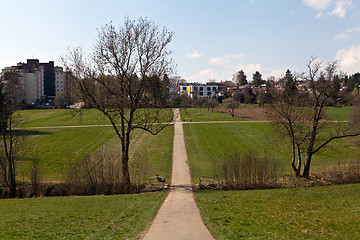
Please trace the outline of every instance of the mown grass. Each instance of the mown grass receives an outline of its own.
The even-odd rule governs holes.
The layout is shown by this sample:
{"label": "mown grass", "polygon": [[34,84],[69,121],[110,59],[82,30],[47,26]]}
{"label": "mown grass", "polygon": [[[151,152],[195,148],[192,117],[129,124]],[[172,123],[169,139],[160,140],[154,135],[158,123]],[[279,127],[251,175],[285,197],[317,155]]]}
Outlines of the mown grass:
{"label": "mown grass", "polygon": [[28,199],[10,199],[0,200],[0,222],[1,228],[0,235],[0,239],[135,239],[140,232],[144,231],[149,222],[152,221],[166,196],[167,192],[160,192],[131,195],[105,196],[75,197],[59,197]]}
{"label": "mown grass", "polygon": [[358,195],[360,188],[360,184],[355,185],[343,185],[319,187],[264,190],[240,191],[197,191],[195,194],[196,201],[202,215],[205,224],[216,239],[360,239],[360,199]]}
{"label": "mown grass", "polygon": [[63,126],[68,126],[91,125],[110,125],[109,121],[102,115],[100,111],[94,109],[80,112],[78,111],[67,109],[51,109],[49,110],[25,110],[17,112],[24,118],[24,127],[40,127]]}
{"label": "mown grass", "polygon": [[63,180],[65,174],[69,163],[73,161],[77,161],[82,158],[87,154],[90,154],[114,137],[114,130],[110,127],[93,127],[91,128],[69,128],[63,129],[59,128],[35,130],[27,130],[28,138],[24,146],[22,153],[25,160],[22,162],[24,166],[23,174],[26,175],[27,169],[31,159],[39,158],[42,176],[44,181],[59,181]]}
{"label": "mown grass", "polygon": [[[110,125],[109,120],[98,110],[94,109],[86,110],[62,109],[47,109],[45,110],[23,110],[18,112],[24,119],[23,127],[27,128],[36,127],[41,127],[64,126],[73,126],[96,125]],[[160,112],[161,116],[169,116],[170,119],[173,112],[169,109],[162,109]],[[140,114],[143,109],[139,109]]]}
{"label": "mown grass", "polygon": [[[86,128],[59,128],[49,129],[27,130],[28,138],[22,154],[24,158],[22,171],[20,171],[23,175],[22,180],[27,180],[27,177],[31,163],[31,159],[39,158],[40,162],[40,168],[43,181],[64,181],[65,176],[70,163],[75,163],[82,159],[86,155],[90,155],[102,146],[108,145],[108,149],[116,149],[120,151],[121,147],[119,138],[116,136],[112,127],[88,127]],[[173,127],[169,126],[155,136],[140,130],[135,132],[131,145],[131,157],[136,154],[147,158],[151,166],[150,171],[151,175],[159,174],[164,175],[169,178],[171,174],[173,131]]]}
{"label": "mown grass", "polygon": [[192,122],[215,121],[242,121],[242,119],[230,116],[230,115],[218,112],[214,110],[214,111],[209,110],[206,108],[187,108],[186,111],[183,109],[180,110],[182,120],[185,121],[189,122],[191,117]]}
{"label": "mown grass", "polygon": [[[228,159],[230,153],[234,152],[245,153],[252,151],[257,153],[261,156],[265,154],[276,161],[280,169],[284,170],[285,174],[292,175],[290,166],[291,154],[289,146],[285,140],[282,141],[277,138],[274,138],[270,123],[264,122],[258,123],[242,122],[236,123],[217,123],[195,124],[185,124],[184,127],[185,140],[193,182],[197,182],[200,175],[214,176],[214,171],[218,168],[220,164]],[[348,139],[342,139],[331,142],[328,146],[313,156],[311,171],[323,171],[331,169],[337,166],[339,161],[357,158],[359,157],[359,150],[349,137]]]}
{"label": "mown grass", "polygon": [[329,120],[338,121],[345,121],[349,120],[350,113],[352,108],[351,106],[347,106],[343,107],[326,107],[325,110],[326,111],[325,118]]}
{"label": "mown grass", "polygon": [[[21,153],[22,160],[19,171],[21,181],[28,181],[29,170],[32,159],[39,159],[42,181],[64,181],[65,176],[70,163],[75,163],[82,159],[87,155],[91,155],[98,149],[103,146],[108,146],[108,149],[121,149],[120,139],[116,135],[114,130],[111,126],[107,127],[87,127],[83,125],[109,125],[108,120],[104,118],[98,110],[92,110],[84,111],[81,116],[71,116],[74,110],[54,109],[49,110],[34,110],[18,111],[24,117],[25,121],[24,125],[27,138]],[[150,172],[151,175],[159,174],[170,178],[171,172],[172,149],[173,135],[173,127],[169,126],[155,136],[145,131],[135,131],[132,137],[130,157],[140,156],[147,159],[151,165]],[[55,128],[58,126],[79,126],[81,127],[61,128]]]}

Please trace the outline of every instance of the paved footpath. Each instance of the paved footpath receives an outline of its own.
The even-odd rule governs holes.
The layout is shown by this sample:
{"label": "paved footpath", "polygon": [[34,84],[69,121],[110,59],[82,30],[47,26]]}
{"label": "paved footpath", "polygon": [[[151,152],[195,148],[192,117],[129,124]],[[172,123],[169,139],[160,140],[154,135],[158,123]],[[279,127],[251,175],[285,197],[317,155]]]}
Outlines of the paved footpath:
{"label": "paved footpath", "polygon": [[143,240],[189,240],[193,239],[200,240],[214,239],[205,226],[201,218],[199,210],[196,205],[191,186],[191,180],[186,151],[182,123],[180,117],[179,111],[177,108],[174,112],[175,127],[173,149],[172,187],[168,196],[165,200],[150,228],[146,234]]}

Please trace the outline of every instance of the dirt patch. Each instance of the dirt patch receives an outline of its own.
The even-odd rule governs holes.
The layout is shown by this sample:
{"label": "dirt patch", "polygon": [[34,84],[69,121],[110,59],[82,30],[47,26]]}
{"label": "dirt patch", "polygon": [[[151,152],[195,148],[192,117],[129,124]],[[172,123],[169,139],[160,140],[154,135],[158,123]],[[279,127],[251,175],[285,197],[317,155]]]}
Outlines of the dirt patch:
{"label": "dirt patch", "polygon": [[[235,109],[234,114],[235,112],[235,117],[243,119],[250,121],[266,121],[268,120],[266,114],[266,108],[258,107],[240,107],[242,108]],[[217,108],[216,110],[222,113],[224,113],[230,115],[226,108]]]}

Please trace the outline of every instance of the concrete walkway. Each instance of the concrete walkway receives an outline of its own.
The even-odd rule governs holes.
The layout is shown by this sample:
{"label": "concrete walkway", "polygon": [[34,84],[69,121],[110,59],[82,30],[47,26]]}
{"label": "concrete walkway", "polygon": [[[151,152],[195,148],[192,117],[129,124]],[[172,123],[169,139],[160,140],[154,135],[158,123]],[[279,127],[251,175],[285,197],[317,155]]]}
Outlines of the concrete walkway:
{"label": "concrete walkway", "polygon": [[172,186],[171,191],[165,200],[150,228],[143,239],[148,240],[187,240],[194,239],[198,240],[207,239],[214,239],[205,226],[201,218],[199,210],[196,205],[191,186],[191,181],[190,172],[187,159],[182,123],[180,118],[179,109],[174,110],[175,131],[174,135],[173,152]]}

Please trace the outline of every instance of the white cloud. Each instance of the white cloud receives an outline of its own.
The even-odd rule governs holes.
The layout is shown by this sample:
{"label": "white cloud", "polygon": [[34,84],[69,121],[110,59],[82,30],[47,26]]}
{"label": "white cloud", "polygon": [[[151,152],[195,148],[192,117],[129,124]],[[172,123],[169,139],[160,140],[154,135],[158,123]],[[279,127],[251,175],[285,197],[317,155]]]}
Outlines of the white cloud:
{"label": "white cloud", "polygon": [[[320,18],[325,16],[324,12],[328,15],[332,16],[336,16],[340,18],[345,18],[346,16],[347,11],[351,6],[352,8],[352,0],[302,0],[303,3],[309,7],[319,12],[315,15],[315,18]],[[329,10],[332,9],[331,11]]]}
{"label": "white cloud", "polygon": [[335,15],[341,18],[344,18],[346,15],[347,8],[350,8],[352,5],[352,1],[350,0],[340,0],[342,1],[337,1],[335,7],[331,13],[330,11],[330,15],[332,16]]}
{"label": "white cloud", "polygon": [[360,33],[360,27],[356,27],[348,29],[346,31],[338,34],[333,37],[333,40],[346,40],[350,39],[355,35],[358,33]]}
{"label": "white cloud", "polygon": [[360,45],[356,45],[346,49],[342,49],[338,50],[336,54],[336,58],[339,63],[341,69],[349,74],[352,74],[360,71]]}
{"label": "white cloud", "polygon": [[316,14],[315,17],[316,18],[320,18],[324,16],[325,15],[321,12],[320,12]]}
{"label": "white cloud", "polygon": [[193,53],[187,53],[186,56],[189,56],[187,57],[194,59],[202,57],[201,56],[201,54],[197,53],[199,52],[195,50]]}
{"label": "white cloud", "polygon": [[236,61],[243,58],[246,55],[241,53],[239,54],[232,54],[226,55],[222,57],[215,57],[211,59],[210,59],[209,63],[212,64],[222,66],[229,66],[234,65],[235,61]]}
{"label": "white cloud", "polygon": [[332,0],[303,0],[303,4],[304,3],[308,6],[316,10],[323,10],[329,6],[331,4]]}

